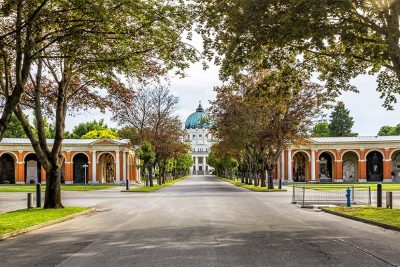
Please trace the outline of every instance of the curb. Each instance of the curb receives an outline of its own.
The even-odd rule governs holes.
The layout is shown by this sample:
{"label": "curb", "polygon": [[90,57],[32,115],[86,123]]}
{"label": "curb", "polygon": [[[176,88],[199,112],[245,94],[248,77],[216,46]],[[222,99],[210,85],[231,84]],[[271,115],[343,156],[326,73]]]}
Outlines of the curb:
{"label": "curb", "polygon": [[350,219],[368,224],[380,227],[391,230],[398,231],[400,232],[400,227],[398,227],[382,223],[373,221],[366,219],[361,218],[350,215],[345,214],[329,210],[322,208],[321,210],[327,213],[345,218]]}
{"label": "curb", "polygon": [[249,191],[256,192],[264,193],[279,192],[287,192],[287,189],[276,190],[264,191],[254,190],[240,186],[241,185],[237,185],[228,181],[226,181],[223,179],[219,178],[220,180],[228,183],[237,187],[242,188]]}
{"label": "curb", "polygon": [[3,234],[0,235],[0,241],[1,241],[26,233],[39,229],[49,226],[64,222],[78,217],[91,214],[96,212],[95,208],[90,208],[90,209],[64,217],[54,220],[35,225],[22,229],[14,231],[9,233]]}

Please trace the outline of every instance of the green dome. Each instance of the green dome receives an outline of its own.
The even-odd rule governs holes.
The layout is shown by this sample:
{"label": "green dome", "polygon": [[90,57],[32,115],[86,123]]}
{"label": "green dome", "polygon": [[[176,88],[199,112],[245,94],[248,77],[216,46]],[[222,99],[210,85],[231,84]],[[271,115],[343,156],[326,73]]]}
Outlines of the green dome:
{"label": "green dome", "polygon": [[204,110],[201,104],[201,102],[195,112],[196,113],[192,113],[187,119],[185,125],[185,129],[198,129],[203,128],[207,129],[209,128],[209,124],[204,122],[207,120],[208,116],[208,115]]}

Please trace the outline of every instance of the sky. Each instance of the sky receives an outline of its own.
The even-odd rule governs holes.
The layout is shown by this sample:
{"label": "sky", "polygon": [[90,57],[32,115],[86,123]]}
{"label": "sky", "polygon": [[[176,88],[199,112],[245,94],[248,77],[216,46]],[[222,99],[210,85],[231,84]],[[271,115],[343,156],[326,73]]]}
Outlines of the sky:
{"label": "sky", "polygon": [[[395,125],[400,123],[400,105],[395,106],[394,111],[388,111],[382,107],[383,100],[379,98],[379,94],[376,90],[376,84],[375,77],[363,75],[351,81],[359,89],[359,93],[346,92],[339,97],[350,111],[350,115],[354,118],[353,132],[357,133],[361,136],[375,136],[382,125]],[[173,95],[179,97],[179,103],[176,113],[181,119],[183,123],[189,115],[195,111],[200,100],[204,108],[209,108],[209,101],[214,99],[216,95],[212,88],[222,84],[218,77],[219,70],[217,66],[209,63],[209,69],[203,70],[202,63],[196,63],[186,70],[186,77],[182,78],[170,76],[170,88]],[[69,116],[66,121],[66,127],[68,131],[72,130],[74,126],[82,122],[104,119],[105,123],[113,127],[118,127],[117,123],[112,120],[112,115],[109,111],[104,114],[96,110],[95,110],[73,116]],[[195,37],[193,43],[200,51],[202,45],[200,37]],[[329,115],[329,111],[324,112]]]}

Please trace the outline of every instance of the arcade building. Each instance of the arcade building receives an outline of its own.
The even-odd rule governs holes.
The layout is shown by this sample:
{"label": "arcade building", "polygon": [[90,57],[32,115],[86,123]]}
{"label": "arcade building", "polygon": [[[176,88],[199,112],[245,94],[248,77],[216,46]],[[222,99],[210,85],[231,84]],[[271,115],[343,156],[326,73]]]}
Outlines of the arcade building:
{"label": "arcade building", "polygon": [[378,136],[374,137],[339,137],[311,138],[307,144],[298,146],[294,146],[286,150],[281,154],[281,158],[277,163],[274,173],[275,179],[280,178],[290,182],[400,182],[400,136]]}
{"label": "arcade building", "polygon": [[[64,156],[64,160],[62,168],[62,182],[66,184],[77,184],[84,183],[85,179],[89,184],[106,183],[121,184],[128,179],[131,182],[140,180],[140,172],[138,168],[139,164],[129,139],[118,140],[116,139],[64,139],[63,144],[62,155]],[[39,162],[30,143],[29,139],[11,138],[4,138],[0,143],[0,184],[32,184],[40,182],[45,184],[46,180],[46,174]],[[47,143],[51,146],[53,140],[49,139]]]}

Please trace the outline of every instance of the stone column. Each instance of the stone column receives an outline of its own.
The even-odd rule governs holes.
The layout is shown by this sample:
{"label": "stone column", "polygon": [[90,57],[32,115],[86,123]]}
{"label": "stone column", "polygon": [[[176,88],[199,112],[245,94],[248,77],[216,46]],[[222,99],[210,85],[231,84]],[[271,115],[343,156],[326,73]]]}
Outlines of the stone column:
{"label": "stone column", "polygon": [[288,181],[292,181],[293,180],[292,175],[292,150],[290,149],[288,149]]}
{"label": "stone column", "polygon": [[92,183],[95,184],[97,183],[97,173],[96,175],[97,163],[96,152],[94,149],[92,152]]}
{"label": "stone column", "polygon": [[126,153],[127,152],[123,151],[123,181],[125,182],[128,177],[127,176],[127,160]]}
{"label": "stone column", "polygon": [[198,157],[195,157],[195,171],[194,175],[197,175],[198,169]]}
{"label": "stone column", "polygon": [[116,160],[115,165],[116,163],[115,178],[115,183],[120,184],[120,154],[118,150],[115,151],[116,156]]}
{"label": "stone column", "polygon": [[311,181],[315,181],[315,176],[316,178],[315,174],[316,172],[315,163],[315,151],[313,148],[311,151]]}

